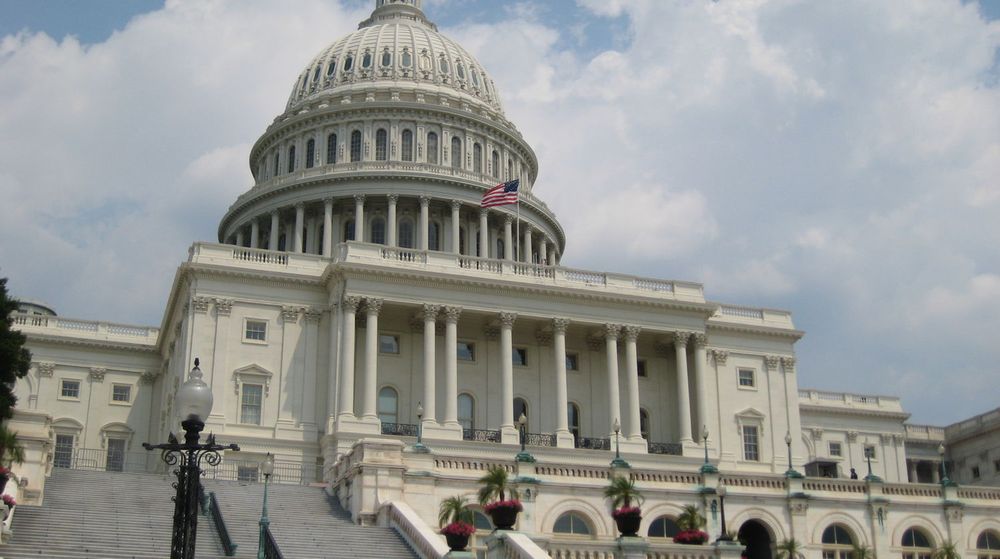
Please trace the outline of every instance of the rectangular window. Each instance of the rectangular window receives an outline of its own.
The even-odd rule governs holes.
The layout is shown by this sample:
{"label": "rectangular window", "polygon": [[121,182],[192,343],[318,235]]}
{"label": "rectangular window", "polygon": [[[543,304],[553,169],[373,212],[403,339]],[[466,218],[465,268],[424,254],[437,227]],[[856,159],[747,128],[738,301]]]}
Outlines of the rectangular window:
{"label": "rectangular window", "polygon": [[249,482],[254,483],[258,482],[258,474],[259,470],[257,466],[241,465],[237,469],[237,480],[243,482]]}
{"label": "rectangular window", "polygon": [[973,479],[979,479],[981,475],[980,467],[978,465],[972,467],[971,470],[972,475]]}
{"label": "rectangular window", "polygon": [[242,387],[241,410],[240,422],[246,424],[261,425],[261,419],[263,386],[258,384],[244,384]]}
{"label": "rectangular window", "polygon": [[833,457],[838,457],[842,456],[842,448],[840,442],[829,442],[829,455]]}
{"label": "rectangular window", "polygon": [[126,439],[108,439],[107,443],[106,462],[105,471],[120,472],[124,470],[125,448]]}
{"label": "rectangular window", "polygon": [[53,463],[54,467],[69,468],[72,466],[72,459],[74,443],[74,435],[61,434],[57,434],[55,444]]}
{"label": "rectangular window", "polygon": [[258,341],[266,341],[267,321],[251,320],[247,319],[245,323],[245,340]]}
{"label": "rectangular window", "polygon": [[112,401],[120,403],[130,403],[131,399],[131,385],[115,384],[112,387]]}
{"label": "rectangular window", "polygon": [[80,389],[80,380],[62,379],[60,396],[63,398],[79,399]]}
{"label": "rectangular window", "polygon": [[870,458],[874,460],[877,458],[876,453],[876,449],[874,445],[864,445],[864,458]]}
{"label": "rectangular window", "polygon": [[578,355],[574,353],[566,353],[566,369],[570,371],[579,371],[578,359]]}
{"label": "rectangular window", "polygon": [[638,360],[637,365],[638,377],[645,378],[648,376],[647,369],[647,364],[646,360]]}
{"label": "rectangular window", "polygon": [[752,369],[744,369],[742,368],[738,370],[739,387],[744,387],[751,388],[755,387],[755,371]]}
{"label": "rectangular window", "polygon": [[1000,473],[1000,459],[993,461],[995,472]]}
{"label": "rectangular window", "polygon": [[524,367],[527,366],[527,350],[524,348],[513,348],[512,355],[512,362],[514,366]]}
{"label": "rectangular window", "polygon": [[475,361],[475,343],[463,342],[459,341],[457,344],[457,359],[464,361]]}
{"label": "rectangular window", "polygon": [[379,336],[379,349],[380,353],[395,354],[399,354],[400,352],[399,337],[394,335],[389,335],[383,334]]}
{"label": "rectangular window", "polygon": [[743,426],[743,439],[744,459],[748,461],[760,461],[759,448],[758,426]]}

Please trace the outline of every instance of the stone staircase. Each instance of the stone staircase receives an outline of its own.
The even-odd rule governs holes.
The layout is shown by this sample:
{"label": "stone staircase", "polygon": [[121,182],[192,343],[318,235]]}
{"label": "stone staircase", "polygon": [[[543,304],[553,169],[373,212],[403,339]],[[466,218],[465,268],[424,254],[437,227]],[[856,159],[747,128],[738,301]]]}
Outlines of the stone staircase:
{"label": "stone staircase", "polygon": [[[172,476],[149,474],[73,470],[56,468],[46,484],[45,503],[42,507],[18,505],[12,525],[13,536],[9,544],[0,546],[0,556],[4,559],[162,559],[169,557],[173,504]],[[356,526],[344,510],[319,487],[272,484],[269,490],[269,513],[272,532],[286,559],[415,559],[416,555],[392,528]],[[263,484],[204,480],[205,490],[215,492],[232,539],[238,546],[236,557],[256,558],[258,526],[263,494]],[[199,516],[197,556],[203,559],[222,559],[224,554],[211,520],[205,516]]]}

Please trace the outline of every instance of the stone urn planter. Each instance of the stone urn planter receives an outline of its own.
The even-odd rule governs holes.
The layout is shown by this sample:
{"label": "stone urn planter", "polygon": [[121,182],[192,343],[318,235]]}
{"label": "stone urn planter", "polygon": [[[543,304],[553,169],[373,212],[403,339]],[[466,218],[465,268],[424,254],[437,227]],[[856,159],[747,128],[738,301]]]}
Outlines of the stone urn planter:
{"label": "stone urn planter", "polygon": [[471,535],[476,531],[473,525],[463,522],[454,522],[444,527],[440,532],[445,536],[448,547],[452,551],[462,551],[466,550]]}
{"label": "stone urn planter", "polygon": [[637,507],[623,507],[615,511],[612,514],[618,530],[621,536],[626,537],[637,537],[641,521],[641,510]]}
{"label": "stone urn planter", "polygon": [[483,508],[490,517],[496,529],[501,530],[511,530],[516,523],[518,513],[524,510],[519,500],[509,500],[492,503]]}

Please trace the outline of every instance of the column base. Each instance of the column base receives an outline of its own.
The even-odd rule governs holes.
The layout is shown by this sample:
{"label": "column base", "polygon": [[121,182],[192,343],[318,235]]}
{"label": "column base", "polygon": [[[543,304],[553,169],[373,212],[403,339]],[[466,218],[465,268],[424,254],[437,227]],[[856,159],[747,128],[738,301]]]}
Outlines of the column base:
{"label": "column base", "polygon": [[[647,441],[640,437],[636,440],[630,440],[620,439],[619,444],[620,452],[623,453],[644,454],[648,454],[648,448]],[[613,438],[611,442],[612,446],[612,450],[613,452],[615,443]]]}
{"label": "column base", "polygon": [[618,553],[616,553],[616,558],[621,559],[645,559],[649,548],[649,544],[643,537],[634,537],[620,536],[617,538],[618,546]]}
{"label": "column base", "polygon": [[575,440],[573,434],[568,431],[563,432],[556,432],[556,448],[575,448]]}
{"label": "column base", "polygon": [[422,428],[422,438],[426,440],[462,440],[463,434],[461,425],[456,423],[454,425],[440,424],[434,422],[424,421]]}
{"label": "column base", "polygon": [[381,435],[381,424],[377,418],[373,421],[371,419],[359,418],[352,415],[345,414],[337,417],[335,428],[336,432],[356,433],[370,435]]}
{"label": "column base", "polygon": [[501,444],[505,444],[520,445],[520,437],[517,429],[512,426],[501,426],[500,430],[501,440]]}

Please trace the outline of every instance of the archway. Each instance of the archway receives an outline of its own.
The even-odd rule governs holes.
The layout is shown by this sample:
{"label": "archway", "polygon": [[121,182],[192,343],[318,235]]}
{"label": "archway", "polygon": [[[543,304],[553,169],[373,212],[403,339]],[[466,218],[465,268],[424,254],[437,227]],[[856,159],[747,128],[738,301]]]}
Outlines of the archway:
{"label": "archway", "polygon": [[738,534],[738,540],[746,546],[746,550],[744,556],[747,559],[772,559],[772,549],[774,544],[770,532],[764,524],[756,520],[747,520],[740,528]]}

